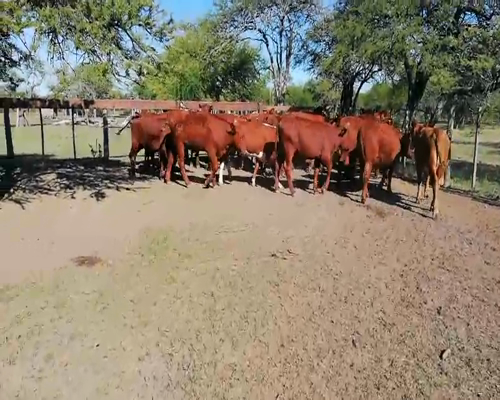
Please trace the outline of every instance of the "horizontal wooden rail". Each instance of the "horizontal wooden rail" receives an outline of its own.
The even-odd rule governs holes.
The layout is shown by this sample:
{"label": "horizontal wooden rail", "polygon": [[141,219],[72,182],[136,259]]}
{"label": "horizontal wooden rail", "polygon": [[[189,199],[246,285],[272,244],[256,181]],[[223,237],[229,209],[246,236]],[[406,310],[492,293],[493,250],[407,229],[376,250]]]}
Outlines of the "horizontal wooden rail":
{"label": "horizontal wooden rail", "polygon": [[170,110],[185,107],[189,109],[198,109],[200,104],[211,104],[216,111],[233,111],[246,112],[263,111],[272,108],[278,111],[285,111],[290,107],[286,106],[270,106],[254,102],[217,102],[195,101],[155,100],[115,99],[97,99],[93,100],[79,99],[60,100],[58,99],[33,98],[16,98],[0,97],[0,109],[8,108],[13,109],[19,108],[30,109],[50,108],[63,109],[128,109],[151,110]]}

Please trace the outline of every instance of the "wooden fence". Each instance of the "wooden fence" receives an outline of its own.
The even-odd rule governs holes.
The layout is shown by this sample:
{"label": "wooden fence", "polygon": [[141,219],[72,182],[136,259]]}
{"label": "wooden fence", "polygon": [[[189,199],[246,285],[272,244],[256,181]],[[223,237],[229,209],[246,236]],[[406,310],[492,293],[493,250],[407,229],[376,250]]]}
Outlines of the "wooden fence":
{"label": "wooden fence", "polygon": [[3,108],[7,155],[8,159],[14,157],[14,150],[9,109],[38,109],[40,118],[42,151],[42,156],[45,155],[44,127],[42,113],[42,109],[71,109],[71,121],[74,159],[76,158],[75,122],[74,115],[74,109],[97,110],[103,110],[103,155],[105,159],[109,159],[109,128],[107,114],[107,110],[170,110],[183,108],[198,110],[200,105],[209,104],[213,106],[213,112],[229,112],[243,114],[264,111],[274,107],[277,111],[286,111],[289,106],[270,106],[255,102],[218,102],[196,101],[154,100],[112,99],[98,99],[94,100],[76,99],[63,100],[55,99],[29,98],[31,99],[0,97],[0,110]]}

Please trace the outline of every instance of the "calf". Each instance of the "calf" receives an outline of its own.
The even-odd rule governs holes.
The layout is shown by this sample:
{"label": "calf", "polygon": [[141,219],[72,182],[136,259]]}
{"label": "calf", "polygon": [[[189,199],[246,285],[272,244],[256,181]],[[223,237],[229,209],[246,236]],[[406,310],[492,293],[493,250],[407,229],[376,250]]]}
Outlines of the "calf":
{"label": "calf", "polygon": [[[397,158],[401,151],[401,133],[394,127],[385,123],[370,119],[365,119],[360,122],[353,117],[345,117],[339,120],[339,126],[341,130],[340,135],[342,139],[340,144],[341,160],[348,160],[350,154],[355,149],[360,160],[361,170],[363,171],[362,178],[363,187],[361,203],[365,204],[368,197],[368,187],[371,174],[373,168],[379,168],[385,172],[387,171],[387,189],[390,194],[391,192],[392,175]],[[380,185],[382,186],[385,179],[384,175]]]}
{"label": "calf", "polygon": [[417,190],[416,201],[418,204],[421,200],[421,185],[423,181],[424,175],[427,175],[424,191],[425,198],[429,181],[432,186],[433,192],[433,198],[431,203],[430,210],[434,218],[439,214],[438,203],[438,192],[439,186],[444,184],[444,179],[451,156],[451,143],[446,132],[433,126],[426,126],[418,123],[414,120],[411,127],[409,139],[405,142],[413,149],[413,156],[415,161],[417,174]]}
{"label": "calf", "polygon": [[[321,194],[328,188],[331,174],[333,153],[336,151],[340,143],[339,130],[337,126],[323,122],[310,120],[299,117],[291,113],[283,115],[279,121],[278,128],[279,139],[278,146],[278,165],[281,166],[284,162],[287,179],[292,197],[295,191],[293,186],[292,177],[293,157],[297,153],[306,159],[313,159],[315,165],[313,185],[313,193],[318,192],[318,177],[320,164],[326,165],[327,171],[327,176],[324,184],[319,190]],[[275,189],[278,190],[278,174],[276,170]]]}

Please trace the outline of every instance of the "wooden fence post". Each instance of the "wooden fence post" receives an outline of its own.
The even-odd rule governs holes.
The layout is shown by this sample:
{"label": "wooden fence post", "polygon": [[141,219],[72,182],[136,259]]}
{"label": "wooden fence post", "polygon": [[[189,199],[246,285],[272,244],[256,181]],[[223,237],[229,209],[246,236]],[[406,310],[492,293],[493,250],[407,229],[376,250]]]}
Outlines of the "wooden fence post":
{"label": "wooden fence post", "polygon": [[109,160],[109,130],[107,114],[107,110],[103,110],[103,150],[104,158],[105,160]]}
{"label": "wooden fence post", "polygon": [[4,119],[5,133],[6,143],[7,157],[10,158],[14,158],[14,152],[12,136],[12,131],[10,121],[10,109],[7,105],[4,108]]}
{"label": "wooden fence post", "polygon": [[72,129],[72,133],[73,151],[74,159],[76,160],[76,148],[75,129],[74,113],[74,109],[72,106],[71,108],[71,113]]}
{"label": "wooden fence post", "polygon": [[44,158],[45,154],[45,150],[44,135],[44,128],[43,121],[42,110],[43,109],[39,108],[40,125],[41,129],[41,141],[42,155]]}

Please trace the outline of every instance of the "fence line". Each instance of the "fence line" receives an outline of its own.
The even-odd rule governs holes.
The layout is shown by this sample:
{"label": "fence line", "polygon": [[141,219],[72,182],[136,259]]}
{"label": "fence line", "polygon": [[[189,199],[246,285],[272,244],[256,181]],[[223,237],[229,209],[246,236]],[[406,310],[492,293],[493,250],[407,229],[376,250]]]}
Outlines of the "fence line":
{"label": "fence line", "polygon": [[[71,120],[74,158],[76,158],[75,127],[75,110],[102,110],[103,142],[105,146],[104,158],[109,158],[109,125],[107,117],[107,110],[170,110],[183,108],[193,110],[199,109],[201,105],[211,105],[214,112],[228,112],[247,113],[264,111],[273,108],[277,111],[286,111],[289,106],[270,106],[255,102],[220,102],[198,101],[152,100],[120,99],[71,99],[65,100],[45,98],[18,98],[0,97],[0,110],[3,108],[7,154],[7,158],[14,158],[14,151],[10,118],[10,109],[38,109],[40,118],[42,149],[42,155],[45,155],[44,129],[42,109],[71,109]],[[16,125],[19,120],[19,115]]]}

